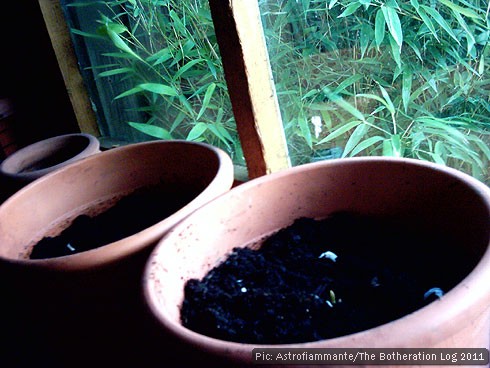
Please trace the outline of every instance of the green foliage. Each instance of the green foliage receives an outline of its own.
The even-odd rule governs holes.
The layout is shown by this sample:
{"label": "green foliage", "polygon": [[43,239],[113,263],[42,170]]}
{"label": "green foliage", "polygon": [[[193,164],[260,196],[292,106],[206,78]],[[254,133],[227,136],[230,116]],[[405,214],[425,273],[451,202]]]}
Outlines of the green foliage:
{"label": "green foliage", "polygon": [[[344,157],[360,155],[388,155],[428,160],[457,168],[489,183],[490,143],[490,91],[489,3],[481,0],[259,0],[268,48],[292,164],[310,162],[312,156],[333,147],[342,147]],[[78,7],[105,4],[105,10],[98,15],[99,28],[96,34],[73,30],[84,37],[102,39],[108,42],[107,65],[96,66],[100,78],[119,78],[131,86],[114,98],[118,100],[140,96],[145,101],[134,109],[147,114],[147,121],[127,121],[131,127],[155,138],[206,141],[226,149],[239,162],[242,157],[207,0],[106,0],[71,4]]]}
{"label": "green foliage", "polygon": [[[352,0],[260,0],[264,26],[286,131],[295,164],[308,162],[313,152],[337,145],[343,147],[343,157],[359,155],[387,155],[423,159],[455,167],[489,183],[490,141],[490,79],[488,61],[490,49],[488,45],[490,30],[488,14],[490,7],[487,1],[474,0],[388,1]],[[298,124],[299,120],[308,122],[321,118],[321,128],[313,134],[313,125]]]}
{"label": "green foliage", "polygon": [[99,25],[95,34],[74,29],[73,33],[88,38],[98,38],[106,41],[107,64],[96,66],[99,78],[118,77],[120,81],[129,82],[130,88],[112,98],[116,100],[137,96],[139,103],[134,109],[145,113],[146,121],[126,121],[131,127],[149,136],[161,139],[185,139],[195,141],[204,141],[224,149],[232,156],[235,162],[244,163],[225,81],[207,1],[203,0],[188,1],[170,0],[109,0],[111,1],[77,2],[70,4],[71,7],[85,7],[105,5],[104,10],[94,14]]}

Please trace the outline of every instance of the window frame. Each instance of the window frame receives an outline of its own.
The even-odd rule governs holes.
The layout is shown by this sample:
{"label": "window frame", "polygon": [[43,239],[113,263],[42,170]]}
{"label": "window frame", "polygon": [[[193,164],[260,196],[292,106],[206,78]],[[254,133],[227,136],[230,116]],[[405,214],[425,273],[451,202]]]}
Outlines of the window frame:
{"label": "window frame", "polygon": [[[234,115],[247,167],[248,178],[250,179],[285,169],[291,166],[288,154],[287,145],[267,51],[260,15],[258,3],[247,0],[209,0],[210,7],[227,83]],[[78,66],[78,62],[59,0],[38,0],[39,4],[51,41],[77,120],[80,131],[98,136],[100,136],[96,118]]]}
{"label": "window frame", "polygon": [[51,41],[51,42],[65,85],[80,131],[84,133],[100,136],[96,117],[81,74],[78,67],[78,63],[71,39],[69,30],[64,17],[59,0],[37,0]]}

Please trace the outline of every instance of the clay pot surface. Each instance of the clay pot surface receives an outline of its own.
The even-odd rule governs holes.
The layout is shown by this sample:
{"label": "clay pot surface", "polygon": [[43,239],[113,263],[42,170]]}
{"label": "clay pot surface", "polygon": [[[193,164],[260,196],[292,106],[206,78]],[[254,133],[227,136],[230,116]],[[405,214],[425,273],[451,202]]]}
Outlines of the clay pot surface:
{"label": "clay pot surface", "polygon": [[15,133],[15,119],[13,105],[12,101],[8,98],[0,98],[0,158],[3,159],[7,156],[18,150],[18,146],[17,137]]}
{"label": "clay pot surface", "polygon": [[[7,199],[0,207],[0,274],[11,297],[12,307],[25,326],[22,334],[41,333],[41,338],[34,334],[32,339],[38,342],[48,338],[43,334],[51,332],[56,340],[43,347],[55,357],[64,356],[71,360],[73,346],[84,346],[86,359],[90,362],[100,352],[105,352],[96,359],[107,359],[115,363],[115,350],[125,354],[139,354],[138,348],[122,348],[123,344],[138,343],[137,330],[145,323],[140,320],[141,282],[143,267],[153,247],[168,230],[202,205],[231,188],[233,181],[233,164],[225,152],[207,144],[181,141],[155,141],[130,145],[99,153],[48,174],[29,184]],[[155,185],[173,195],[192,193],[194,197],[188,204],[161,221],[131,236],[91,250],[62,257],[42,259],[28,259],[33,245],[46,236],[56,236],[80,214],[95,215],[114,204],[120,198],[140,188]],[[77,360],[81,367],[88,363],[81,358]],[[67,366],[64,359],[59,365]],[[115,349],[108,354],[108,348]]]}
{"label": "clay pot surface", "polygon": [[100,152],[100,144],[97,138],[89,134],[79,133],[73,133],[49,138],[29,145],[14,152],[2,161],[0,165],[0,181],[2,188],[0,202],[1,202],[29,183],[45,175],[72,163]]}
{"label": "clay pot surface", "polygon": [[[488,348],[490,323],[490,189],[480,182],[458,171],[430,163],[407,159],[369,157],[331,160],[299,166],[244,183],[199,209],[184,220],[163,238],[154,250],[146,266],[144,285],[145,300],[163,330],[180,339],[183,343],[214,356],[227,359],[235,364],[252,364],[252,348],[263,348]],[[349,211],[364,215],[385,216],[401,221],[408,226],[449,234],[454,247],[472,255],[469,260],[471,272],[439,300],[404,317],[380,326],[353,334],[316,342],[276,345],[256,345],[224,341],[199,334],[182,326],[180,322],[180,308],[183,301],[185,283],[192,278],[200,279],[223,260],[236,247],[259,247],[264,238],[289,225],[296,219],[302,217],[323,218],[338,211]],[[408,253],[401,248],[400,253],[404,256]]]}
{"label": "clay pot surface", "polygon": [[[72,165],[32,183],[14,195],[0,207],[0,259],[26,267],[72,270],[83,270],[107,264],[158,241],[162,235],[183,218],[206,202],[229,189],[233,181],[233,167],[230,159],[224,152],[208,145],[196,143],[172,141],[159,141],[126,146],[107,151]],[[125,195],[136,189],[164,183],[170,185],[179,187],[183,190],[194,190],[197,196],[189,203],[171,216],[143,231],[120,241],[92,250],[69,256],[38,260],[26,259],[30,247],[46,235],[55,235],[67,227],[74,218],[81,214],[97,214]]]}
{"label": "clay pot surface", "polygon": [[44,175],[71,163],[96,153],[100,152],[100,144],[96,137],[88,134],[79,133],[58,136],[46,139],[27,146],[17,151],[4,160],[0,166],[0,174],[19,182],[28,183]]}

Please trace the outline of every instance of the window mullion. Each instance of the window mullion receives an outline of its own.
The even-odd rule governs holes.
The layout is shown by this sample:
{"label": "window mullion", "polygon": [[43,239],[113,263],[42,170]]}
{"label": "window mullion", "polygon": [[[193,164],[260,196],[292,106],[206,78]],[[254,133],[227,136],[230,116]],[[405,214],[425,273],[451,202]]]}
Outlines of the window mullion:
{"label": "window mullion", "polygon": [[290,166],[282,121],[274,85],[257,2],[249,0],[209,0],[210,6],[231,102],[244,154],[247,164],[249,179],[281,170]]}
{"label": "window mullion", "polygon": [[74,52],[69,30],[65,20],[63,14],[59,0],[38,0],[39,4],[47,29],[67,90],[81,132],[92,134],[96,136],[100,136],[95,114],[91,105],[86,88],[78,67],[78,62]]}

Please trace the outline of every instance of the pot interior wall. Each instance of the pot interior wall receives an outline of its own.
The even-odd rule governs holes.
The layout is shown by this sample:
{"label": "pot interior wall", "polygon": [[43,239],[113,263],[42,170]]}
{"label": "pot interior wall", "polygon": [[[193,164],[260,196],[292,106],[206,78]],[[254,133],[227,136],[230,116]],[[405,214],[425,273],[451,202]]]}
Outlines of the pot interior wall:
{"label": "pot interior wall", "polygon": [[75,135],[51,139],[44,142],[39,142],[28,147],[19,152],[23,154],[13,156],[6,161],[3,167],[5,171],[13,174],[22,173],[28,173],[33,171],[42,170],[62,163],[74,157],[79,154],[89,145],[90,141],[87,136]]}
{"label": "pot interior wall", "polygon": [[[323,218],[333,213],[345,211],[364,215],[385,217],[403,224],[405,228],[433,234],[442,234],[443,240],[437,245],[443,254],[454,254],[453,260],[462,266],[459,270],[452,269],[450,264],[442,264],[434,268],[459,280],[474,268],[489,245],[489,208],[479,192],[470,187],[461,178],[436,169],[411,163],[402,164],[388,160],[379,162],[355,160],[342,163],[334,163],[313,168],[298,168],[288,175],[276,175],[273,180],[265,178],[238,187],[190,216],[161,242],[153,257],[156,262],[148,275],[151,285],[150,296],[157,305],[158,312],[179,324],[184,285],[189,278],[201,278],[212,268],[224,260],[234,247],[258,247],[265,237],[289,225],[299,217]],[[407,249],[400,249],[400,257],[405,257],[416,265],[416,257]],[[398,247],[395,239],[392,247]]]}

